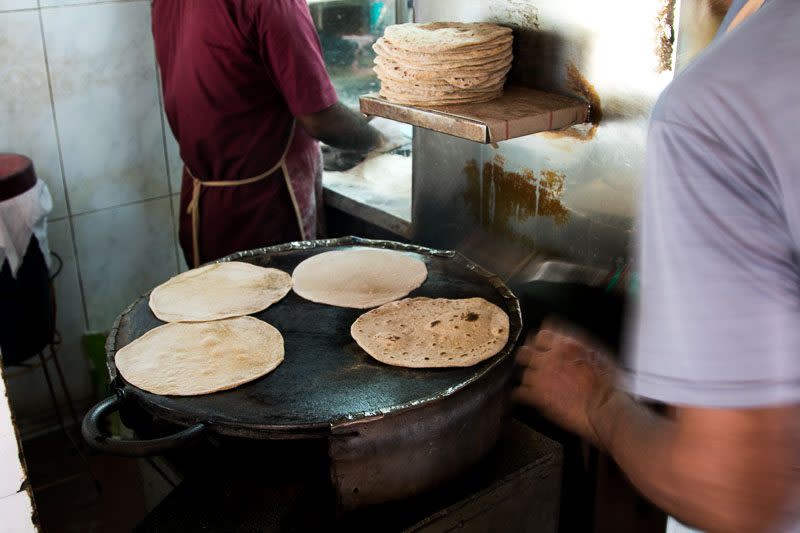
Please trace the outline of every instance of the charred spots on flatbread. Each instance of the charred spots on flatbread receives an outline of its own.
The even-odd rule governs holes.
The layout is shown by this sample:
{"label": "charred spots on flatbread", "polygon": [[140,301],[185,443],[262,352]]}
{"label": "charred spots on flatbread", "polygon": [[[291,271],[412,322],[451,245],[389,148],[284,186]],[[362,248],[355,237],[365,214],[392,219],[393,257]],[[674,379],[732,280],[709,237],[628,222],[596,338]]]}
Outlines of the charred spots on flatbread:
{"label": "charred spots on flatbread", "polygon": [[[461,367],[474,365],[497,354],[507,342],[509,317],[501,308],[481,298],[451,299],[418,297],[400,300],[369,311],[357,319],[351,327],[351,333],[357,344],[378,361],[397,366],[416,368]],[[403,337],[403,343],[391,342],[390,337],[396,334]],[[387,328],[390,316],[395,324]],[[439,327],[432,326],[435,322]]]}

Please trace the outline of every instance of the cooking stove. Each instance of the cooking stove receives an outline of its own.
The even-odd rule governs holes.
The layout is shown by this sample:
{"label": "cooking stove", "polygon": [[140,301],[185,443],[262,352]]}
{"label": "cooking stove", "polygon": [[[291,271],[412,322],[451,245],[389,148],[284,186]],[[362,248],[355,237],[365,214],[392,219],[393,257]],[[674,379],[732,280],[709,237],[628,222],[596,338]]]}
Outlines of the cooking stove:
{"label": "cooking stove", "polygon": [[479,463],[457,478],[434,490],[400,501],[343,513],[338,509],[324,454],[308,449],[321,444],[313,441],[287,441],[270,443],[270,447],[250,441],[220,443],[213,454],[198,450],[196,463],[183,457],[183,469],[188,473],[175,490],[164,499],[135,530],[141,532],[197,531],[261,531],[276,532],[329,530],[354,532],[451,531],[556,532],[558,520],[563,460],[561,445],[517,421],[511,421],[506,426],[496,447]]}

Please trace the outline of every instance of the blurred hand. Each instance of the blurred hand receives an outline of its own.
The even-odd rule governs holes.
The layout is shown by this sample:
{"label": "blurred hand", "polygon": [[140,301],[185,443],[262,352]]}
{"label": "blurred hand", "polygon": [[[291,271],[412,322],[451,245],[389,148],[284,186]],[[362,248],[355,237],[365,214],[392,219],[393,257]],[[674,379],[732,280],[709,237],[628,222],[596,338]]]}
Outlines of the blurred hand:
{"label": "blurred hand", "polygon": [[370,125],[377,129],[380,133],[382,138],[382,142],[375,150],[375,152],[382,153],[390,152],[404,146],[410,145],[411,141],[411,129],[408,125],[400,123],[380,117],[375,117],[370,121]]}
{"label": "blurred hand", "polygon": [[323,157],[324,171],[345,171],[354,167],[360,163],[366,158],[367,154],[363,152],[338,149],[321,143],[321,149]]}
{"label": "blurred hand", "polygon": [[537,335],[531,333],[517,352],[516,360],[523,370],[521,382],[514,392],[515,401],[537,408],[547,417],[557,424],[599,445],[600,441],[591,422],[593,412],[604,405],[615,390],[615,370],[612,363],[599,353],[600,348],[578,334],[569,332],[566,327],[547,320]]}

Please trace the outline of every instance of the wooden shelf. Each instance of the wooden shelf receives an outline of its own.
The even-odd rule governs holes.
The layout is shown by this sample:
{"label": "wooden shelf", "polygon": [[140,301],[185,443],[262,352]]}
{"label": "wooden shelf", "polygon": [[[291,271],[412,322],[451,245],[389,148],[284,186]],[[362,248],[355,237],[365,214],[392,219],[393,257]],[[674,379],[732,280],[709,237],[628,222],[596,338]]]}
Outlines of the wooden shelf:
{"label": "wooden shelf", "polygon": [[441,106],[419,107],[391,103],[378,95],[365,95],[360,98],[360,108],[364,114],[382,117],[485,144],[506,140],[544,131],[551,131],[586,122],[589,114],[589,104],[577,99],[518,86],[508,86],[500,98],[484,103]]}

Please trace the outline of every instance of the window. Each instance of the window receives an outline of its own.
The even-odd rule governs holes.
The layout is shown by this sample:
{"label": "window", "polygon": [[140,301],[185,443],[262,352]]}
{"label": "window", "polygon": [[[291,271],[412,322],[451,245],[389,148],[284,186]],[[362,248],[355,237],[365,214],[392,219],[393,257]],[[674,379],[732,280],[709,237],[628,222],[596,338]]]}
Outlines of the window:
{"label": "window", "polygon": [[[358,108],[360,95],[377,92],[381,86],[373,69],[375,55],[372,46],[387,26],[410,19],[407,7],[408,0],[307,0],[320,40],[326,65],[340,100],[347,106]],[[409,140],[408,144],[390,153],[371,156],[362,163],[347,171],[323,173],[323,184],[328,192],[326,196],[328,203],[339,198],[346,198],[350,201],[334,206],[346,211],[354,204],[366,205],[392,215],[394,220],[402,221],[400,226],[410,228],[412,171],[410,141],[412,134],[411,126],[383,119],[375,119],[372,124],[385,133],[398,132]],[[371,210],[350,213],[365,218]],[[368,221],[381,226],[386,217]],[[384,227],[398,233],[397,224]]]}
{"label": "window", "polygon": [[375,54],[371,46],[383,33],[386,26],[396,23],[396,0],[308,0],[310,11],[320,38],[325,62],[340,99],[345,104],[352,107],[358,107],[358,97],[364,94],[378,92],[379,83],[373,69]]}

